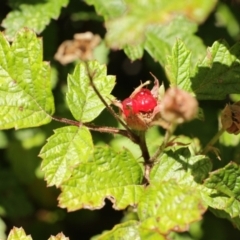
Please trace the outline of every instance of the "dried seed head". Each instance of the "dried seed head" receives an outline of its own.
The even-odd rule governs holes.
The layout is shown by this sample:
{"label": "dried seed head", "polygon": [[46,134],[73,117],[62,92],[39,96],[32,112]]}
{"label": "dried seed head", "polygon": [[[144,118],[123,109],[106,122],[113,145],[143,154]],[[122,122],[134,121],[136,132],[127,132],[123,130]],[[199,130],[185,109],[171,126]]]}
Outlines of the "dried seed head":
{"label": "dried seed head", "polygon": [[236,134],[240,133],[240,102],[236,102],[236,103],[229,105],[231,104],[227,104],[225,108],[223,110],[221,116],[221,121],[223,129],[225,129],[228,133],[237,135]]}
{"label": "dried seed head", "polygon": [[162,100],[160,109],[161,115],[167,122],[180,124],[181,123],[192,120],[197,115],[198,107],[198,103],[196,99],[188,93],[180,89],[176,88],[169,88],[166,92]]}
{"label": "dried seed head", "polygon": [[94,58],[93,53],[94,49],[98,46],[101,40],[100,36],[99,35],[95,35],[91,32],[87,32],[83,33],[78,33],[74,35],[74,39],[72,40],[67,40],[62,43],[59,47],[54,57],[56,61],[58,61],[63,65],[76,61],[78,59],[80,59],[84,61],[91,60]]}

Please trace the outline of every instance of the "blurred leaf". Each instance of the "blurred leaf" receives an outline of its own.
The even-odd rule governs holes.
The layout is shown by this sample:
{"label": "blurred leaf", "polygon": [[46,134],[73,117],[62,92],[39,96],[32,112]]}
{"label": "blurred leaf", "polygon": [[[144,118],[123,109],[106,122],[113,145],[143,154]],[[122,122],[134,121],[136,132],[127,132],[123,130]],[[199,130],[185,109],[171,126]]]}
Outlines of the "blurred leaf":
{"label": "blurred leaf", "polygon": [[59,204],[62,208],[66,208],[70,211],[72,211],[83,208],[92,209],[98,209],[104,207],[104,199],[107,198],[113,202],[113,208],[118,209],[123,209],[130,205],[137,204],[145,186],[142,185],[143,173],[140,165],[133,157],[129,151],[125,150],[121,152],[116,152],[109,148],[97,147],[92,161],[87,162],[80,165],[72,171],[72,175],[70,179],[62,184],[62,192],[59,198]]}
{"label": "blurred leaf", "polygon": [[131,220],[123,223],[117,224],[116,224],[112,230],[108,231],[106,231],[102,234],[91,238],[91,240],[98,240],[121,239],[128,239],[141,240],[138,230],[138,228],[139,222],[137,221]]}
{"label": "blurred leaf", "polygon": [[126,0],[126,7],[127,11],[121,16],[117,18],[111,19],[106,22],[107,32],[106,39],[111,48],[122,48],[128,44],[132,45],[139,44],[143,42],[145,33],[151,25],[155,25],[164,24],[170,21],[175,15],[181,14],[199,23],[204,21],[210,12],[214,7],[217,1],[216,0],[212,1],[205,0],[199,1],[195,0],[189,1],[185,1],[171,0],[173,1],[164,0],[160,1],[156,0],[144,0],[140,1],[134,0]]}
{"label": "blurred leaf", "polygon": [[86,66],[85,63],[81,63],[76,66],[73,74],[68,76],[68,90],[66,96],[68,105],[72,113],[76,120],[83,122],[89,122],[96,118],[101,112],[105,107],[93,89],[91,85],[89,75],[91,75],[93,82],[98,90],[106,101],[109,102],[112,97],[110,94],[115,84],[115,76],[107,75],[106,76],[107,70],[105,65],[101,65],[96,61],[89,61]]}
{"label": "blurred leaf", "polygon": [[[111,140],[110,145],[110,146],[119,151],[120,151],[124,148],[130,150],[134,157],[142,162],[142,159],[140,158],[142,155],[141,151],[139,147],[139,146],[134,143],[129,139],[125,137],[118,135],[117,135]],[[159,128],[157,127],[151,127],[146,133],[146,140],[148,148],[150,155],[154,154],[157,149],[161,143],[163,139],[163,137],[159,132]]]}
{"label": "blurred leaf", "polygon": [[90,5],[94,5],[95,9],[98,14],[103,16],[105,20],[107,20],[121,15],[126,9],[126,7],[123,1],[121,0],[108,1],[102,0],[85,0],[86,3]]}
{"label": "blurred leaf", "polygon": [[30,129],[22,129],[14,132],[14,135],[16,139],[20,141],[23,148],[26,149],[30,149],[34,147],[38,147],[43,145],[46,139],[46,132],[39,128],[32,128]]}
{"label": "blurred leaf", "polygon": [[33,208],[20,184],[19,183],[16,179],[14,175],[11,171],[4,170],[0,170],[0,207],[2,212],[0,214],[2,216],[6,216],[11,219],[16,219],[28,216],[29,215],[33,212]]}
{"label": "blurred leaf", "polygon": [[6,148],[8,145],[8,139],[6,133],[4,131],[0,131],[0,148]]}
{"label": "blurred leaf", "polygon": [[215,171],[211,173],[209,178],[205,181],[204,186],[208,187],[208,196],[205,200],[207,204],[211,207],[216,209],[223,210],[229,214],[231,218],[238,217],[240,214],[240,177],[240,166],[235,163],[231,162],[223,168]]}
{"label": "blurred leaf", "polygon": [[110,51],[108,47],[106,45],[104,41],[101,41],[101,42],[98,46],[94,48],[93,52],[94,58],[95,59],[101,64],[107,64],[109,60],[108,58],[109,52]]}
{"label": "blurred leaf", "polygon": [[144,49],[142,44],[140,45],[134,45],[136,46],[126,45],[124,48],[124,52],[128,57],[131,61],[134,61],[142,58],[144,53]]}
{"label": "blurred leaf", "polygon": [[66,236],[62,233],[57,234],[56,236],[52,236],[47,240],[69,240],[69,238],[68,237],[64,237]]}
{"label": "blurred leaf", "polygon": [[2,26],[6,29],[5,33],[11,41],[15,35],[18,31],[24,27],[28,27],[37,33],[41,33],[49,23],[53,17],[53,19],[57,19],[60,14],[61,8],[68,4],[69,0],[55,0],[41,1],[31,0],[26,3],[19,1],[11,0],[10,3],[14,9],[14,10],[10,12],[4,20],[3,19]]}
{"label": "blurred leaf", "polygon": [[215,13],[216,18],[217,22],[216,25],[219,27],[226,27],[227,30],[230,36],[237,39],[238,36],[239,38],[240,30],[240,26],[238,21],[231,10],[227,4],[220,2],[219,3]]}
{"label": "blurred leaf", "polygon": [[6,40],[2,34],[0,34],[0,80],[1,84],[0,88],[1,92],[0,100],[1,104],[0,119],[0,129],[33,127],[49,123],[51,120],[51,116],[54,111],[54,106],[53,97],[51,92],[50,79],[50,68],[48,63],[42,61],[42,45],[41,40],[37,38],[33,32],[28,30],[23,30],[17,34],[15,41],[10,45]]}
{"label": "blurred leaf", "polygon": [[203,58],[206,51],[206,47],[203,43],[202,39],[195,35],[198,29],[198,25],[190,20],[183,16],[177,16],[170,21],[170,22],[165,24],[161,26],[151,26],[146,33],[146,39],[144,44],[145,48],[152,57],[162,65],[165,66],[167,63],[167,58],[171,53],[172,46],[175,44],[176,40],[182,40],[191,52],[191,64],[196,64],[199,60]]}
{"label": "blurred leaf", "polygon": [[182,185],[174,181],[170,181],[166,182],[162,181],[157,183],[152,184],[147,188],[142,196],[138,205],[138,212],[141,223],[140,228],[165,235],[171,230],[184,231],[188,230],[188,225],[194,221],[200,220],[202,215],[207,208],[203,206],[201,196],[198,189],[192,187],[188,185]]}
{"label": "blurred leaf", "polygon": [[45,173],[45,178],[49,186],[55,185],[58,186],[64,181],[68,179],[71,175],[75,167],[82,163],[87,162],[93,151],[93,144],[91,135],[88,129],[84,127],[66,126],[68,127],[59,128],[55,130],[53,135],[48,139],[48,141],[42,149],[39,155],[43,159],[41,167],[42,171]]}
{"label": "blurred leaf", "polygon": [[18,228],[14,227],[10,232],[8,236],[7,240],[32,240],[31,236],[27,235],[29,236],[27,236],[24,230],[22,229],[24,228]]}
{"label": "blurred leaf", "polygon": [[36,175],[35,172],[39,166],[40,164],[40,160],[37,156],[39,152],[39,148],[31,148],[27,150],[25,149],[21,146],[21,142],[17,141],[11,141],[8,148],[7,149],[7,155],[12,169],[14,173],[21,182],[27,184],[31,183],[32,181],[36,179]]}
{"label": "blurred leaf", "polygon": [[6,239],[6,234],[5,234],[7,227],[4,221],[0,218],[0,239],[3,239],[1,240]]}
{"label": "blurred leaf", "polygon": [[51,66],[51,87],[53,90],[56,86],[58,81],[58,72],[56,67],[55,66]]}
{"label": "blurred leaf", "polygon": [[185,83],[185,86],[189,88],[183,90],[189,91],[193,91],[196,95],[198,99],[205,100],[209,99],[214,100],[220,100],[225,98],[227,94],[234,93],[239,93],[240,91],[239,76],[240,78],[240,43],[238,42],[233,46],[230,49],[228,45],[223,39],[214,43],[212,47],[207,49],[207,55],[203,61],[197,65],[194,73],[189,81],[191,82],[191,89],[189,84]]}
{"label": "blurred leaf", "polygon": [[240,142],[240,135],[238,135],[230,134],[225,131],[220,137],[219,140],[220,143],[225,146],[234,146],[234,147],[238,145]]}

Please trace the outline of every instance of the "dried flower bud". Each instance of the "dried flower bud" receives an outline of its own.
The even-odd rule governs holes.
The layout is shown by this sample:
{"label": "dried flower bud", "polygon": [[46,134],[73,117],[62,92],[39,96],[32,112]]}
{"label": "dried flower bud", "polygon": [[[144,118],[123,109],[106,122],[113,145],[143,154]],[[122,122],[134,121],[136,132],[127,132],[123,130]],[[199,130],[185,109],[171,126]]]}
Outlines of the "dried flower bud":
{"label": "dried flower bud", "polygon": [[55,54],[54,58],[62,64],[64,65],[80,59],[84,61],[93,59],[93,51],[99,44],[101,40],[100,36],[98,35],[94,35],[94,34],[90,32],[87,32],[83,33],[78,33],[74,35],[74,39],[72,40],[67,40],[62,43],[59,47],[56,54]]}
{"label": "dried flower bud", "polygon": [[232,105],[228,104],[226,106],[223,110],[221,116],[221,121],[223,129],[225,129],[228,133],[232,133],[236,135],[236,134],[240,133],[240,102],[237,102],[233,104]]}
{"label": "dried flower bud", "polygon": [[162,100],[160,109],[161,115],[167,122],[180,124],[181,123],[192,120],[197,114],[198,108],[198,103],[196,99],[188,93],[180,89],[176,88],[169,88],[166,92]]}

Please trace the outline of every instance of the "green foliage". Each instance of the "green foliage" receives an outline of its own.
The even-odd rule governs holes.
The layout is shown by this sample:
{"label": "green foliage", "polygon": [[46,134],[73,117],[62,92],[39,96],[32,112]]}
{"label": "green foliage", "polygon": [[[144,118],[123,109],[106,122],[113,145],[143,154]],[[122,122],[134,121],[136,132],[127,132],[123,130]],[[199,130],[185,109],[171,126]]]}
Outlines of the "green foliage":
{"label": "green foliage", "polygon": [[43,159],[41,168],[45,174],[47,183],[50,186],[54,185],[59,186],[63,181],[68,179],[71,175],[73,168],[81,163],[87,162],[93,151],[93,145],[91,135],[88,129],[84,127],[80,128],[73,126],[56,129],[54,134],[48,139],[48,143],[41,149],[40,155]]}
{"label": "green foliage", "polygon": [[240,192],[239,183],[240,179],[239,178],[240,169],[238,165],[230,162],[230,163],[223,168],[215,171],[216,172],[211,173],[210,177],[206,180],[204,184],[207,188],[211,189],[211,192],[209,193],[210,197],[210,201],[208,204],[212,207],[216,209],[220,209],[225,211],[232,217],[230,218],[238,217],[239,215],[239,190]]}
{"label": "green foliage", "polygon": [[8,237],[8,240],[32,240],[31,236],[27,236],[25,232],[22,228],[16,228],[14,227],[10,233]]}
{"label": "green foliage", "polygon": [[62,193],[59,198],[60,206],[67,208],[71,211],[83,208],[94,209],[98,209],[104,206],[104,199],[109,198],[114,203],[113,207],[116,209],[123,209],[130,205],[134,205],[138,203],[139,199],[143,192],[143,185],[141,185],[143,177],[143,172],[140,165],[133,157],[130,152],[126,150],[120,153],[118,153],[108,148],[99,147],[95,149],[94,155],[90,158],[88,162],[82,164],[73,171],[71,179],[65,183],[62,184]]}
{"label": "green foliage", "polygon": [[75,67],[73,74],[68,76],[68,91],[66,95],[69,108],[76,120],[83,122],[89,122],[96,118],[101,112],[104,108],[104,105],[91,87],[90,84],[90,78],[88,75],[88,71],[92,77],[91,81],[94,81],[95,86],[101,93],[108,103],[112,97],[110,94],[114,86],[115,82],[115,76],[106,76],[106,66],[102,65],[95,61],[93,61],[86,65],[82,64]]}
{"label": "green foliage", "polygon": [[22,30],[17,35],[11,46],[7,41],[3,34],[0,34],[0,70],[1,92],[0,100],[1,104],[0,121],[0,125],[1,129],[14,128],[18,129],[19,128],[33,127],[48,123],[51,121],[51,116],[54,111],[54,107],[53,98],[50,87],[50,67],[48,63],[42,61],[42,45],[41,40],[37,38],[33,32],[29,30]]}
{"label": "green foliage", "polygon": [[19,30],[24,27],[28,27],[38,33],[41,33],[49,23],[52,18],[56,19],[59,16],[61,8],[67,5],[69,1],[67,0],[61,0],[39,1],[32,0],[24,1],[19,1],[11,0],[9,4],[13,9],[10,14],[6,17],[2,23],[2,25],[6,30],[6,36],[11,40]]}
{"label": "green foliage", "polygon": [[[95,210],[103,208],[109,199],[114,210],[127,210],[121,222],[115,223],[91,239],[199,239],[207,232],[211,232],[211,228],[203,229],[206,217],[205,212],[209,210],[218,218],[225,218],[240,231],[240,182],[239,137],[224,131],[236,133],[240,129],[238,106],[229,114],[230,131],[219,118],[225,103],[229,103],[234,94],[240,94],[240,44],[234,42],[240,34],[238,17],[226,3],[204,0],[185,1],[131,0],[120,1],[88,0],[83,3],[72,1],[12,0],[7,3],[12,8],[2,20],[1,26],[6,30],[0,34],[0,129],[5,131],[0,132],[0,147],[3,152],[0,168],[0,216],[14,224],[22,223],[27,232],[38,228],[42,221],[49,224],[53,233],[53,223],[65,222],[67,213],[63,210],[74,211],[86,209]],[[125,106],[115,96],[123,94],[116,83],[116,76],[110,75],[116,67],[121,72],[135,70],[133,65],[119,62],[111,69],[115,57],[110,57],[109,65],[102,64],[90,57],[88,61],[80,56],[78,61],[63,67],[53,61],[44,63],[44,56],[57,49],[57,42],[50,42],[50,30],[44,31],[50,23],[54,33],[59,32],[59,39],[69,39],[69,35],[83,29],[76,18],[76,14],[85,14],[85,19],[101,21],[107,28],[99,30],[98,35],[105,36],[98,48],[93,50],[88,48],[92,40],[80,39],[73,44],[67,45],[63,52],[65,55],[78,53],[95,56],[105,62],[107,51],[119,49],[133,62],[138,59],[151,72],[155,82],[152,92],[141,95],[131,95],[130,104]],[[203,36],[204,23],[211,20],[215,13],[219,25],[223,27],[232,41],[220,40],[216,37],[209,48],[204,43],[208,41]],[[191,102],[196,98],[199,102],[201,113],[206,114],[206,120],[202,121],[195,119],[178,127],[179,122],[166,119],[169,110],[173,116],[182,117],[191,107]],[[23,229],[13,227],[6,240],[30,240]],[[128,127],[144,122],[149,128],[153,112],[155,127],[142,131],[137,131]],[[147,94],[155,97],[157,106],[152,109],[137,111],[141,106],[149,104]],[[178,88],[186,92],[168,96],[164,87]],[[68,240],[62,232],[48,239]],[[122,89],[132,91],[131,84],[127,82]],[[117,83],[123,82],[126,75],[117,77]],[[185,101],[176,99],[186,95],[190,97]],[[91,219],[89,212],[80,219]],[[141,74],[138,78],[139,83],[146,80]],[[166,95],[168,98],[169,109],[164,103]],[[125,107],[131,112],[129,116],[123,111]],[[155,73],[161,77],[160,82],[154,77]],[[65,11],[60,15],[62,7],[68,7]],[[4,237],[4,223],[0,235]],[[136,86],[135,94],[142,88]],[[193,223],[198,224],[194,233]],[[112,119],[107,115],[105,109],[111,114]],[[77,225],[83,220],[79,220],[73,223]],[[210,142],[204,147],[206,139]],[[61,35],[67,30],[66,37]],[[43,32],[42,38],[36,37]],[[219,145],[214,146],[219,138]],[[59,225],[54,231],[63,227]],[[105,56],[101,56],[101,48]],[[59,206],[57,210],[56,198]],[[161,86],[158,90],[158,81]]]}
{"label": "green foliage", "polygon": [[238,80],[240,76],[239,67],[239,50],[240,46],[237,42],[231,49],[224,40],[215,42],[212,47],[207,50],[207,55],[202,62],[198,63],[193,72],[191,72],[191,53],[179,39],[175,44],[172,51],[172,56],[168,58],[168,65],[167,69],[169,78],[172,85],[177,86],[189,92],[193,92],[198,99],[204,100],[208,99],[215,100],[219,100],[224,99],[227,94],[236,93],[240,91],[238,84]]}

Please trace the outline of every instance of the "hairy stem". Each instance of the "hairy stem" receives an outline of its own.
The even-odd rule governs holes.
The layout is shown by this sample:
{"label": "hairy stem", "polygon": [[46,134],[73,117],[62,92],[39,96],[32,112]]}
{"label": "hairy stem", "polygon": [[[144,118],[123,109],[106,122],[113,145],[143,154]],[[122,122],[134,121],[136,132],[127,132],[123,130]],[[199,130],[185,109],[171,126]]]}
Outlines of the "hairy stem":
{"label": "hairy stem", "polygon": [[163,142],[162,143],[151,158],[150,161],[151,162],[155,162],[158,157],[162,154],[170,139],[177,126],[176,124],[172,124],[169,128],[169,129],[166,130]]}
{"label": "hairy stem", "polygon": [[218,140],[220,136],[224,133],[225,129],[221,128],[209,142],[201,152],[201,154],[205,154],[203,155],[207,154],[208,151],[212,149],[211,148]]}
{"label": "hairy stem", "polygon": [[141,150],[143,159],[144,159],[145,164],[149,164],[152,163],[148,160],[150,160],[150,157],[148,149],[146,142],[146,138],[145,133],[147,132],[143,131],[140,131],[139,134],[139,146]]}
{"label": "hairy stem", "polygon": [[93,80],[94,76],[94,72],[92,73],[91,73],[87,64],[86,65],[86,69],[87,67],[88,74],[90,81],[90,83],[93,89],[99,98],[105,106],[107,109],[113,116],[126,130],[127,134],[123,136],[126,136],[131,139],[134,143],[138,144],[141,150],[145,163],[148,163],[150,158],[148,150],[145,139],[145,132],[144,134],[142,133],[139,135],[135,134],[126,124],[119,116],[120,115],[116,114],[114,110],[108,104],[102,96],[98,89],[96,87]]}
{"label": "hairy stem", "polygon": [[105,106],[107,109],[113,116],[124,128],[130,132],[132,132],[129,128],[115,112],[111,107],[105,100],[100,93],[96,87],[93,80],[94,75],[94,71],[92,74],[90,71],[87,64],[86,65],[86,69],[87,67],[88,74],[90,81],[90,83],[93,89],[99,98]]}
{"label": "hairy stem", "polygon": [[125,130],[112,127],[98,126],[97,126],[93,124],[87,123],[83,123],[69,119],[53,116],[52,115],[52,119],[56,121],[70,125],[73,125],[78,127],[82,125],[83,126],[87,127],[90,130],[105,133],[114,134],[118,134],[129,138],[134,142],[135,140],[138,144],[139,140],[135,138],[133,138],[133,140],[131,135],[129,135],[128,131]]}

